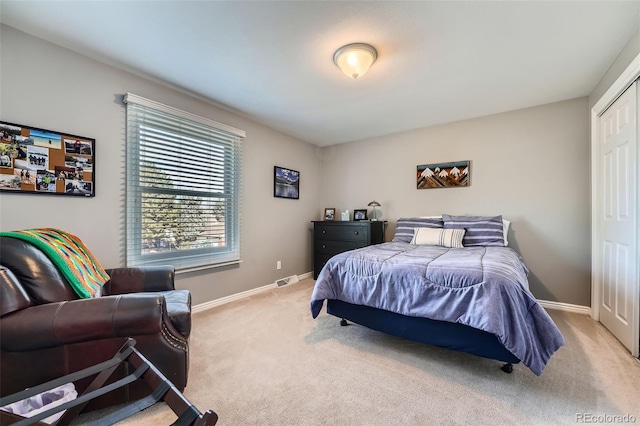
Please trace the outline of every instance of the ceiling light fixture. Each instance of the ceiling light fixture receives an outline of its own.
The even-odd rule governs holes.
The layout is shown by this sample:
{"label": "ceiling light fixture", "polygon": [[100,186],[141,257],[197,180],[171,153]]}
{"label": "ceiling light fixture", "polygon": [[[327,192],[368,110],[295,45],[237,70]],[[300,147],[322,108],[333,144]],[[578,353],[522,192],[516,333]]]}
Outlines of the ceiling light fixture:
{"label": "ceiling light fixture", "polygon": [[366,73],[370,67],[377,59],[377,51],[373,46],[362,43],[352,43],[342,47],[335,52],[333,59],[334,63],[348,76],[354,79],[358,78]]}

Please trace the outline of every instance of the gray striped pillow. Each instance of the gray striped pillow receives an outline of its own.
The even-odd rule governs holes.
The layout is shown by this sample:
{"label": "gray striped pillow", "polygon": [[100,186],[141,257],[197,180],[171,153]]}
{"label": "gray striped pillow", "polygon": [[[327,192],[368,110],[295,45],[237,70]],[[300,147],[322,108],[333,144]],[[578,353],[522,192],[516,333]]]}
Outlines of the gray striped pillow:
{"label": "gray striped pillow", "polygon": [[420,245],[429,245],[446,247],[451,248],[463,248],[463,238],[465,233],[465,229],[444,229],[422,228],[416,228],[414,237],[411,242],[411,244]]}
{"label": "gray striped pillow", "polygon": [[442,218],[424,218],[414,217],[412,218],[402,218],[398,219],[396,228],[392,242],[403,242],[410,243],[413,238],[415,228],[443,228],[444,224]]}
{"label": "gray striped pillow", "polygon": [[466,231],[463,240],[464,247],[481,246],[504,246],[504,236],[502,215],[492,217],[480,216],[456,216],[443,214],[444,228],[451,229],[465,229]]}

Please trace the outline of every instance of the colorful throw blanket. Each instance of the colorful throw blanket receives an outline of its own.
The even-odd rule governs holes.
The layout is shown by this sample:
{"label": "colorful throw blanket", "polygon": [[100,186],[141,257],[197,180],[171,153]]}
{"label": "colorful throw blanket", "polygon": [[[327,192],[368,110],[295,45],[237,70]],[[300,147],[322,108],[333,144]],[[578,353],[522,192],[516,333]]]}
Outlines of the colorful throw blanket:
{"label": "colorful throw blanket", "polygon": [[90,298],[95,296],[98,291],[110,278],[97,260],[80,239],[69,233],[54,228],[44,228],[9,232],[0,232],[0,236],[15,238],[23,240],[33,245],[46,254],[67,280],[76,293],[82,298]]}

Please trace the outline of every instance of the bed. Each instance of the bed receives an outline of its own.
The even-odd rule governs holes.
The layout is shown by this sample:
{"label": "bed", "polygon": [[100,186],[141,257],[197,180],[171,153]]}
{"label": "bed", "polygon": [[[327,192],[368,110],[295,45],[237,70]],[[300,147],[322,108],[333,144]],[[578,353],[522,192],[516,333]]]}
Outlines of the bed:
{"label": "bed", "polygon": [[[329,260],[318,275],[310,302],[311,314],[316,318],[327,300],[327,313],[341,318],[344,326],[347,320],[373,329],[419,342],[431,344],[504,362],[503,371],[511,372],[513,364],[521,362],[537,375],[541,374],[552,354],[564,344],[564,338],[550,317],[529,291],[527,277],[529,271],[520,256],[507,245],[505,226],[501,217],[457,216],[443,215],[442,218],[414,218],[400,219],[392,242],[375,245],[338,254]],[[487,231],[488,221],[495,230]]]}

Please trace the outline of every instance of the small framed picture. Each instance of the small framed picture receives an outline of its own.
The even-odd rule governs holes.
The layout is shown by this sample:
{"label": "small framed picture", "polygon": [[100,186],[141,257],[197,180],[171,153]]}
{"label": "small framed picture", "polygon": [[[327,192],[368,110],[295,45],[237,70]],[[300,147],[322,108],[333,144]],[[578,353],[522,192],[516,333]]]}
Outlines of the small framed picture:
{"label": "small framed picture", "polygon": [[327,221],[331,221],[335,220],[335,215],[336,209],[334,208],[325,208],[324,213],[324,220]]}
{"label": "small framed picture", "polygon": [[274,166],[274,197],[293,199],[299,199],[300,183],[300,172],[290,169],[278,166]]}
{"label": "small framed picture", "polygon": [[355,210],[354,211],[354,220],[357,221],[367,220],[367,210],[365,209],[357,209]]}

